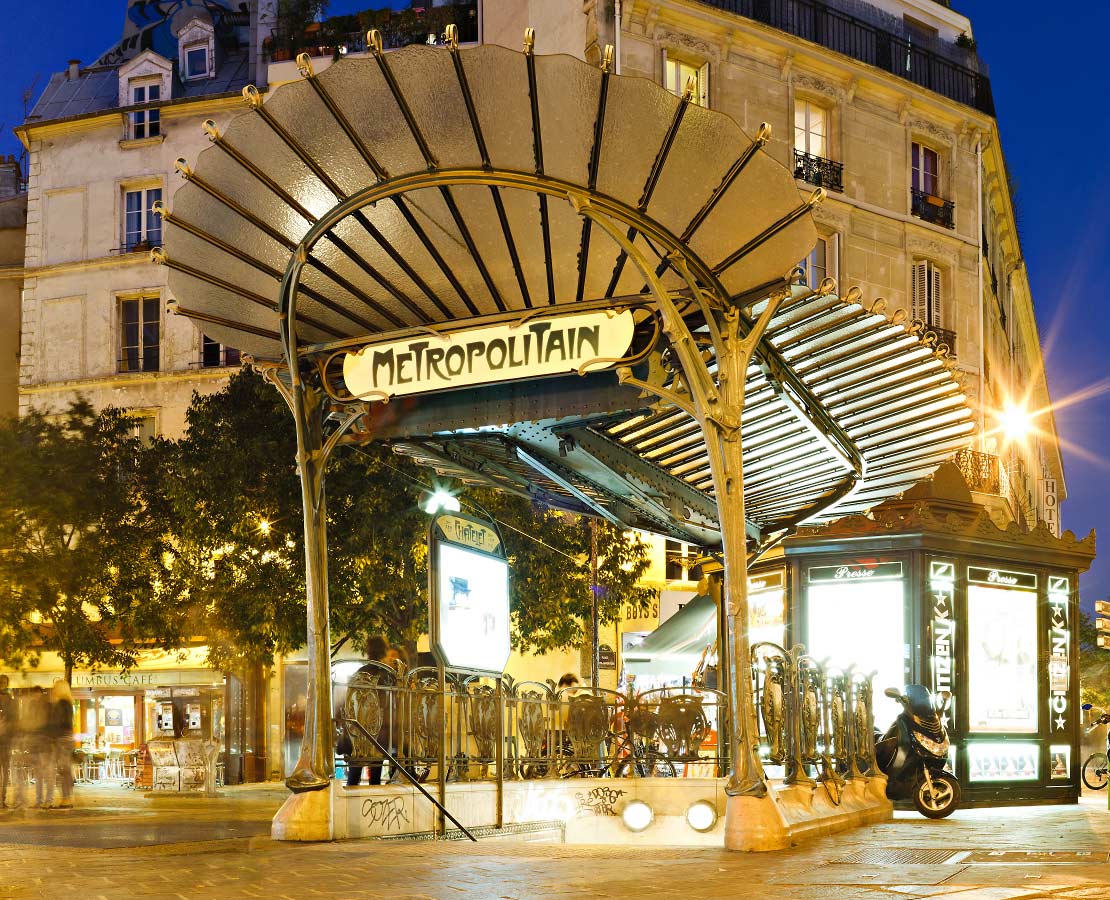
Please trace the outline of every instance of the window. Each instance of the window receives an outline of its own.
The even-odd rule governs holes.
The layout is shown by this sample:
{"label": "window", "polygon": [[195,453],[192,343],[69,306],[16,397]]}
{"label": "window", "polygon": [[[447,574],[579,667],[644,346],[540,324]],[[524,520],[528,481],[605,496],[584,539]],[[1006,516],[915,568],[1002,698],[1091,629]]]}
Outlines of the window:
{"label": "window", "polygon": [[914,141],[912,145],[912,189],[934,197],[940,195],[940,163],[939,154],[934,150]]}
{"label": "window", "polygon": [[162,188],[145,189],[124,191],[124,246],[127,251],[139,250],[161,245],[162,237],[162,223],[161,216],[155,213],[152,208],[154,203],[162,200]]}
{"label": "window", "polygon": [[131,431],[133,436],[139,439],[146,444],[150,444],[157,435],[157,421],[156,416],[152,413],[135,413],[132,417],[132,422]]}
{"label": "window", "polygon": [[185,80],[209,77],[208,55],[208,48],[206,44],[185,48]]}
{"label": "window", "polygon": [[161,302],[158,296],[120,299],[120,372],[159,371]]}
{"label": "window", "polygon": [[828,158],[829,114],[828,110],[808,100],[795,100],[795,151],[825,158]]}
{"label": "window", "polygon": [[201,365],[206,368],[228,366],[239,366],[241,361],[241,355],[239,350],[225,346],[213,340],[207,336],[203,336],[202,343]]}
{"label": "window", "polygon": [[698,66],[673,58],[665,52],[664,57],[664,85],[667,89],[678,97],[682,97],[685,93],[688,84],[693,78],[693,95],[692,102],[703,107],[708,107],[708,64]]}
{"label": "window", "polygon": [[830,277],[837,278],[837,246],[836,235],[825,237],[819,237],[815,246],[808,256],[802,259],[799,264],[804,271],[804,283],[812,289],[816,290],[824,279]]}
{"label": "window", "polygon": [[669,581],[697,581],[700,577],[700,567],[695,565],[696,554],[692,546],[668,539],[665,543],[665,578]]}
{"label": "window", "polygon": [[941,272],[933,262],[928,260],[914,260],[912,267],[912,317],[928,325],[943,326],[942,315],[942,281]]}
{"label": "window", "polygon": [[[131,131],[130,138],[137,139],[159,136],[160,132],[160,111],[156,109],[145,109],[130,113]],[[131,104],[141,104],[154,102],[160,99],[161,86],[157,83],[132,85],[131,90]]]}

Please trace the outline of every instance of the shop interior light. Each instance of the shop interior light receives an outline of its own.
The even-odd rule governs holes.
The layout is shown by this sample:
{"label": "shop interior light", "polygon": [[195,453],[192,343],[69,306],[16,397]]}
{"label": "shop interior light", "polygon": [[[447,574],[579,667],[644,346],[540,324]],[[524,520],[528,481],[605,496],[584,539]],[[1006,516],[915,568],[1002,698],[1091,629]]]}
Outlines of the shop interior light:
{"label": "shop interior light", "polygon": [[651,806],[642,800],[632,800],[625,807],[622,813],[622,819],[626,827],[634,833],[642,832],[651,824],[654,818],[654,814]]}
{"label": "shop interior light", "polygon": [[704,833],[712,830],[718,820],[718,815],[715,805],[709,800],[699,800],[690,805],[686,812],[686,820],[690,827],[696,831]]}

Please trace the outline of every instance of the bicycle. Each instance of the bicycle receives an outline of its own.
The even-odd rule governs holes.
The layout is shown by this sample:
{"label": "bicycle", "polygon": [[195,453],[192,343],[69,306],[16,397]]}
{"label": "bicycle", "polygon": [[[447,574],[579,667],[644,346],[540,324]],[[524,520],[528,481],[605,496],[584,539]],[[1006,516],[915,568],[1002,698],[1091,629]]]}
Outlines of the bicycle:
{"label": "bicycle", "polygon": [[[1110,729],[1107,733],[1107,751],[1093,753],[1084,762],[1081,772],[1083,784],[1089,789],[1098,791],[1104,789],[1110,781],[1110,759],[1108,755],[1110,751]],[[1100,713],[1099,717],[1085,730],[1085,734],[1089,734],[1096,728],[1102,725],[1110,724],[1110,713],[1089,704],[1083,704],[1082,709],[1086,711],[1098,709]]]}

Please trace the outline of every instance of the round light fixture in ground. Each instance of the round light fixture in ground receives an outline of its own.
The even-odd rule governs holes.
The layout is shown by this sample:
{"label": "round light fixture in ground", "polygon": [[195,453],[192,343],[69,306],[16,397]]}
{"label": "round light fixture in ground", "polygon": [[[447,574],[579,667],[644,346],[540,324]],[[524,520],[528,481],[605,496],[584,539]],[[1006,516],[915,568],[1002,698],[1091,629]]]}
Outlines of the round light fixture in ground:
{"label": "round light fixture in ground", "polygon": [[686,812],[686,819],[691,828],[699,832],[709,832],[715,825],[718,818],[717,811],[714,804],[707,800],[700,800],[690,805]]}
{"label": "round light fixture in ground", "polygon": [[651,806],[642,800],[632,800],[625,807],[622,813],[622,819],[626,827],[633,832],[642,832],[652,823],[654,816]]}

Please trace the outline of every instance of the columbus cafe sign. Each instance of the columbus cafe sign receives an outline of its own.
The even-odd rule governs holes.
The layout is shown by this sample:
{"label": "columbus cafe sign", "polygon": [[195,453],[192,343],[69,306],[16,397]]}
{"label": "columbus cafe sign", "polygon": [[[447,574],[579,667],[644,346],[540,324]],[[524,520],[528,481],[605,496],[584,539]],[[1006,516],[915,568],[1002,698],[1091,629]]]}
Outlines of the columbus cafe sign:
{"label": "columbus cafe sign", "polygon": [[459,332],[439,334],[426,333],[400,340],[368,345],[355,352],[347,353],[343,361],[343,376],[348,390],[361,400],[376,400],[498,382],[520,380],[573,373],[583,374],[624,362],[632,346],[636,325],[633,310],[607,310],[555,317],[528,318],[521,322],[482,327]]}

